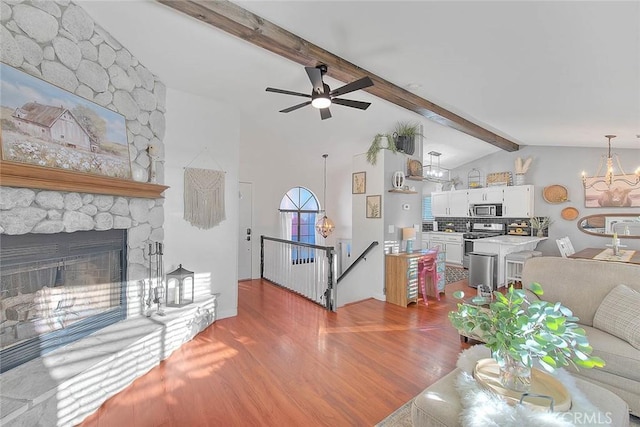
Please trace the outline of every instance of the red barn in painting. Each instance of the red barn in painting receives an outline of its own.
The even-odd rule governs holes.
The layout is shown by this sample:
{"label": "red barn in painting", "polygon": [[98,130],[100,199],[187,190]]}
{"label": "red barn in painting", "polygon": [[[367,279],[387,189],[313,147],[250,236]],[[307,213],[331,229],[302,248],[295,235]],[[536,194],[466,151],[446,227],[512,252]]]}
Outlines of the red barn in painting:
{"label": "red barn in painting", "polygon": [[96,141],[69,110],[63,107],[58,107],[40,104],[36,102],[30,102],[15,110],[13,117],[17,125],[23,132],[40,138],[47,139],[66,146],[91,151],[97,151],[98,145]]}

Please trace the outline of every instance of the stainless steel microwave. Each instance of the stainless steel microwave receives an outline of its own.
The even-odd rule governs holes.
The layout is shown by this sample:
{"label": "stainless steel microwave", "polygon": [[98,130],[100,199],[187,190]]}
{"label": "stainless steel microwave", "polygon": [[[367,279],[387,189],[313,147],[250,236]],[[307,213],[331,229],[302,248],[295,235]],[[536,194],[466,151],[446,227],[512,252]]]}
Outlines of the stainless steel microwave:
{"label": "stainless steel microwave", "polygon": [[502,217],[502,204],[481,204],[479,205],[472,205],[472,215],[475,217]]}

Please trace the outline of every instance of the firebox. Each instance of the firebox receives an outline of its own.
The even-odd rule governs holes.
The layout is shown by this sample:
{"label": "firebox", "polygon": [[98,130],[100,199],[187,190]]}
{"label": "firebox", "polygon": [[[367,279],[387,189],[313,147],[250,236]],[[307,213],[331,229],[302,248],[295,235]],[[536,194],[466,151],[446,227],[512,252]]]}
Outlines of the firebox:
{"label": "firebox", "polygon": [[0,372],[6,371],[57,348],[68,344],[126,317],[126,301],[125,297],[127,278],[126,230],[110,230],[106,231],[80,231],[71,233],[8,235],[0,235]]}

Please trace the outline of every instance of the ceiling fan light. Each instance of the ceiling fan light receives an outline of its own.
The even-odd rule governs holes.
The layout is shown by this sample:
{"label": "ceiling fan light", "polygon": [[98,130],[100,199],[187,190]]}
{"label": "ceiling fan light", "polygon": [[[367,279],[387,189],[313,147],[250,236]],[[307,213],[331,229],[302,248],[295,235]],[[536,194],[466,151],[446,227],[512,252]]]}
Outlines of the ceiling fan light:
{"label": "ceiling fan light", "polygon": [[331,102],[330,98],[323,95],[319,95],[312,100],[312,106],[319,109],[326,108],[328,108],[331,104]]}

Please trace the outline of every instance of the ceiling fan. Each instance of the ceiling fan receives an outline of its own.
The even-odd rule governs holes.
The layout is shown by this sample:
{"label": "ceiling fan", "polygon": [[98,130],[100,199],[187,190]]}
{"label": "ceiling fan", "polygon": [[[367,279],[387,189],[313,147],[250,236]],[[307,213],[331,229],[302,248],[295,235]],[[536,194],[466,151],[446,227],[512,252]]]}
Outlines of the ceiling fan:
{"label": "ceiling fan", "polygon": [[336,104],[359,109],[365,110],[372,104],[370,103],[340,98],[336,97],[374,85],[372,81],[369,77],[364,77],[334,90],[331,90],[329,86],[323,82],[322,76],[327,72],[327,66],[323,64],[313,67],[304,67],[313,86],[311,94],[307,94],[285,90],[268,87],[265,91],[310,98],[310,100],[279,111],[285,114],[311,104],[314,107],[319,109],[322,120],[332,118],[329,108],[330,104]]}

